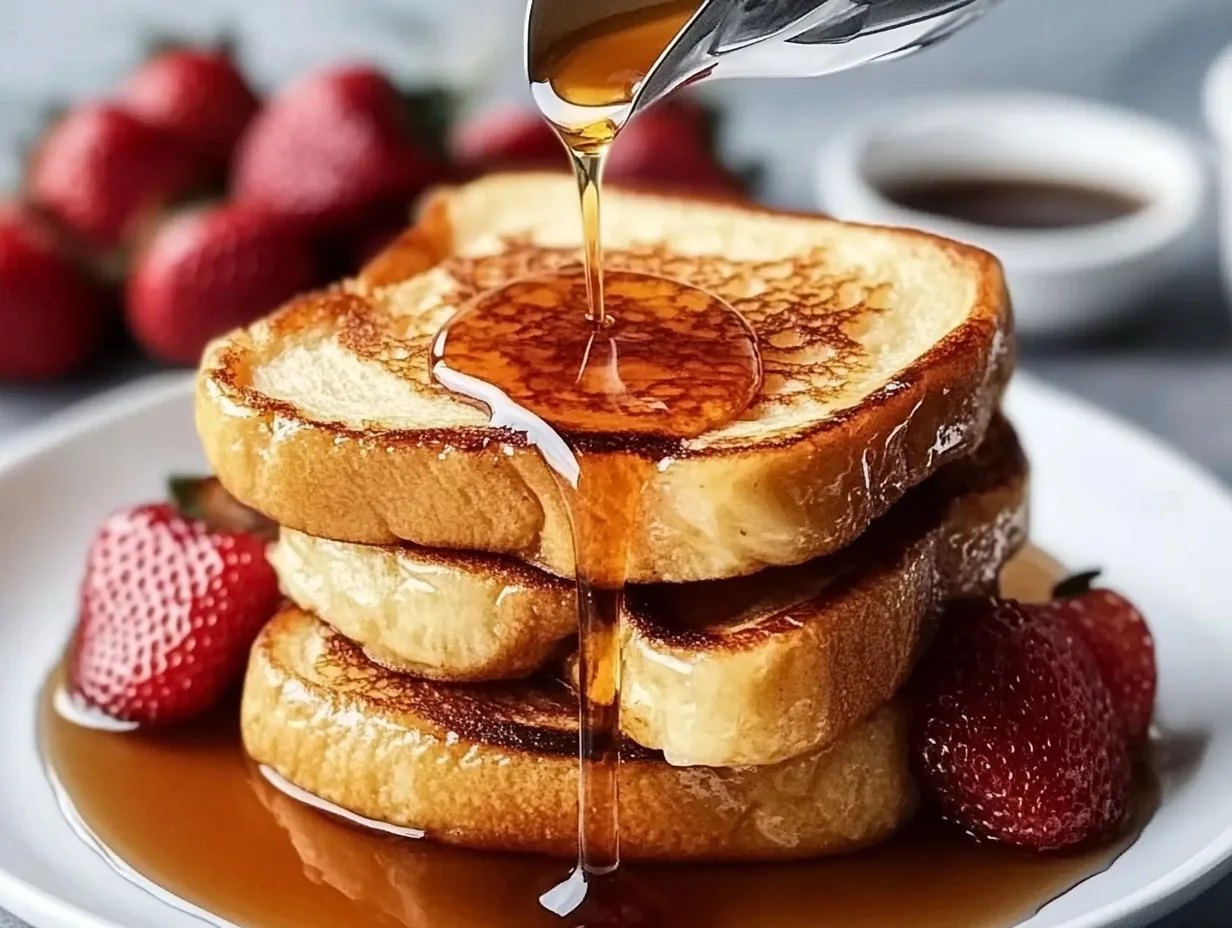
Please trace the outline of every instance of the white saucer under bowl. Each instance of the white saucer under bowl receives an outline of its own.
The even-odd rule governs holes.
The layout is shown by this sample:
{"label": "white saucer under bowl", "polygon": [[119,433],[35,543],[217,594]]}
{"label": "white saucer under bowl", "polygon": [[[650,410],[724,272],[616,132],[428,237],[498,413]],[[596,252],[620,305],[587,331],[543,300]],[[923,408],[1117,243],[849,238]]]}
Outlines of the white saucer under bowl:
{"label": "white saucer under bowl", "polygon": [[[1187,239],[1204,208],[1207,172],[1195,145],[1182,131],[1147,116],[1092,100],[1026,92],[972,92],[903,101],[865,114],[829,140],[819,158],[816,184],[821,207],[839,218],[921,229],[986,248],[1002,261],[1014,300],[1016,328],[1023,334],[1047,336],[1079,333],[1110,324],[1136,310],[1177,271]],[[1050,183],[1111,192],[1139,201],[1140,208],[1108,221],[1066,228],[1021,229],[997,228],[924,212],[895,203],[884,191],[885,185],[939,181],[997,182],[1002,180]]]}
{"label": "white saucer under bowl", "polygon": [[[1180,746],[1161,771],[1162,804],[1139,839],[1110,869],[1077,886],[1027,922],[1023,928],[1091,928],[1144,925],[1212,883],[1232,859],[1232,660],[1232,624],[1227,619],[1232,587],[1226,544],[1232,536],[1232,497],[1212,479],[1149,438],[1078,402],[1026,379],[1018,380],[1007,404],[1033,459],[1034,534],[1038,543],[1074,567],[1104,566],[1108,582],[1128,593],[1149,616],[1157,636],[1161,679],[1159,719],[1165,737]],[[86,546],[104,514],[120,505],[160,497],[165,475],[204,468],[192,423],[191,382],[180,375],[154,378],[111,393],[61,415],[0,452],[0,509],[6,529],[0,539],[0,740],[6,747],[0,802],[0,905],[40,928],[201,928],[203,921],[169,907],[122,878],[73,834],[58,810],[35,747],[35,706],[40,685],[73,626],[76,589]]]}

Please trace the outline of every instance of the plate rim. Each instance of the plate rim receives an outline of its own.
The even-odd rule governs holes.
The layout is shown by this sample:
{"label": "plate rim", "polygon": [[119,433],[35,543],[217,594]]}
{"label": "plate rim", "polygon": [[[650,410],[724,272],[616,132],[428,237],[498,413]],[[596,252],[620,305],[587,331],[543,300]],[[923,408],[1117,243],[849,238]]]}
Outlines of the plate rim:
{"label": "plate rim", "polygon": [[[0,443],[0,482],[9,471],[77,436],[156,405],[190,395],[194,377],[191,372],[169,371],[141,377],[70,404]],[[1129,920],[1155,920],[1200,895],[1232,868],[1232,819],[1225,828],[1179,866],[1118,899],[1064,923],[1064,928],[1107,928]],[[1204,494],[1213,496],[1232,510],[1232,489],[1220,478],[1176,448],[1133,423],[1074,394],[1045,383],[1028,373],[1016,373],[1008,396],[1011,413],[1019,395],[1033,395],[1040,403],[1068,405],[1075,413],[1119,434],[1120,438],[1145,448],[1166,466],[1184,473]],[[40,928],[45,918],[73,928],[127,928],[35,886],[0,866],[0,902],[17,917]]]}

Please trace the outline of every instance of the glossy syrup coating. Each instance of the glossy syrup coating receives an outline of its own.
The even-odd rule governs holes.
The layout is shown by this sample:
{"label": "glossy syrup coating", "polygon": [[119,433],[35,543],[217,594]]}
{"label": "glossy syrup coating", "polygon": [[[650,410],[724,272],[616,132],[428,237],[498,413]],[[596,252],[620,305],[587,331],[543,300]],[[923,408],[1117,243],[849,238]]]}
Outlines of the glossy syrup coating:
{"label": "glossy syrup coating", "polygon": [[530,62],[531,91],[542,114],[554,126],[566,145],[574,152],[601,152],[610,144],[628,116],[627,108],[643,78],[700,5],[698,0],[671,0],[657,5],[606,18],[574,32],[548,46]]}
{"label": "glossy syrup coating", "polygon": [[590,26],[574,32],[549,46],[539,59],[532,63],[532,81],[549,81],[558,98],[576,106],[601,106],[629,102],[637,84],[693,15],[700,4],[698,0],[670,0],[652,7],[606,18]]}
{"label": "glossy syrup coating", "polygon": [[670,438],[690,438],[735,419],[751,404],[761,384],[761,367],[754,333],[742,317],[718,297],[677,280],[616,269],[605,274],[605,322],[599,327],[587,319],[586,283],[580,269],[567,269],[521,279],[481,296],[452,320],[437,343],[438,359],[447,366],[500,388],[514,404],[538,415],[554,427],[567,432],[649,434]]}

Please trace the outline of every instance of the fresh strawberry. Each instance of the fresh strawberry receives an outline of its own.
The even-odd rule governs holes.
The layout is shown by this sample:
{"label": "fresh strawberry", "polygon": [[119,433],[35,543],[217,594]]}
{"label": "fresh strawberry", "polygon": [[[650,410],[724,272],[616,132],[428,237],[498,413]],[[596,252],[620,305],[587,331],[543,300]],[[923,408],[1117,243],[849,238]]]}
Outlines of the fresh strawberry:
{"label": "fresh strawberry", "polygon": [[451,153],[456,163],[470,173],[509,168],[566,168],[568,163],[564,147],[555,132],[539,113],[520,107],[512,107],[487,111],[459,124],[451,138]]}
{"label": "fresh strawberry", "polygon": [[1091,573],[1076,576],[1060,584],[1054,593],[1053,610],[1086,645],[1093,655],[1124,725],[1127,738],[1131,745],[1140,745],[1147,738],[1153,714],[1157,681],[1154,640],[1142,614],[1120,594],[1104,588],[1091,588],[1090,583],[1097,574]]}
{"label": "fresh strawberry", "polygon": [[77,369],[96,351],[102,338],[107,305],[103,293],[58,246],[54,238],[29,209],[13,204],[0,205],[0,327],[5,333],[0,342],[0,378],[11,380],[41,380],[64,375]]}
{"label": "fresh strawberry", "polygon": [[126,316],[135,339],[155,357],[172,363],[195,364],[208,340],[265,314],[290,297],[321,282],[322,267],[315,243],[291,220],[247,205],[224,205],[180,214],[163,225],[136,257],[127,287]]}
{"label": "fresh strawberry", "polygon": [[712,150],[704,113],[697,104],[668,101],[632,118],[612,146],[604,176],[613,181],[686,192],[715,193],[735,196],[744,192],[744,182],[719,162]]}
{"label": "fresh strawberry", "polygon": [[104,524],[90,548],[80,596],[80,617],[68,658],[68,685],[79,698],[114,718],[144,724],[165,724],[185,720],[212,708],[238,678],[256,634],[275,609],[280,599],[275,573],[265,559],[265,542],[255,535],[212,531],[205,523],[186,518],[168,504],[149,504],[113,514]]}
{"label": "fresh strawberry", "polygon": [[230,55],[223,51],[185,48],[177,48],[163,52],[148,61],[132,75],[120,90],[119,101],[127,110],[179,141],[184,148],[194,153],[214,171],[224,171],[245,128],[258,109],[259,101]]}
{"label": "fresh strawberry", "polygon": [[129,245],[141,226],[194,185],[200,173],[194,158],[167,135],[119,107],[109,104],[91,104],[71,110],[51,131],[36,150],[27,179],[27,191],[32,200],[57,219],[71,233],[97,249]]}
{"label": "fresh strawberry", "polygon": [[278,526],[262,514],[242,503],[228,492],[216,477],[201,478],[184,476],[173,476],[168,483],[171,495],[181,513],[204,522],[214,531],[250,533],[271,541],[276,540],[279,532]]}
{"label": "fresh strawberry", "polygon": [[1121,723],[1092,655],[1047,604],[1037,606],[990,599],[958,601],[945,616],[916,679],[916,711],[911,746],[921,785],[945,818],[977,837],[1035,850],[1053,850],[1107,837],[1122,823],[1127,808],[1131,765]]}
{"label": "fresh strawberry", "polygon": [[443,166],[417,139],[405,103],[387,78],[370,67],[355,65],[315,73],[291,85],[261,111],[241,140],[234,167],[233,192],[237,199],[291,217],[319,230],[347,229],[361,223],[372,210],[409,204],[423,189],[443,176]]}

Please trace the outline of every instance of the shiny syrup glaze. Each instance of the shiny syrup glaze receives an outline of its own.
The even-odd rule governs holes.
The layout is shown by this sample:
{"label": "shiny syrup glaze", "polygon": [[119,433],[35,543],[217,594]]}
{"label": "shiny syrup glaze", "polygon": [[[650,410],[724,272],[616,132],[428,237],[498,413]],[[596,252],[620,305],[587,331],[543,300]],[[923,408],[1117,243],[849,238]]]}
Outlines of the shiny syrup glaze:
{"label": "shiny syrup glaze", "polygon": [[[560,926],[560,920],[539,905],[538,896],[560,880],[561,861],[536,856],[471,852],[385,834],[347,823],[282,794],[245,758],[239,740],[237,706],[225,706],[213,720],[178,733],[119,735],[82,728],[62,719],[52,708],[58,673],[44,691],[40,726],[45,761],[82,825],[117,858],[170,893],[245,928],[511,928]],[[1082,880],[1107,868],[1136,837],[1155,807],[1156,792],[1148,771],[1137,778],[1133,820],[1117,842],[1075,855],[1040,857],[980,845],[924,817],[881,846],[851,855],[795,864],[700,866],[625,866],[663,924],[778,928],[813,927],[824,912],[825,923],[848,928],[906,928],[942,925],[969,928],[1009,928]],[[1061,572],[1053,560],[1030,549],[1008,566],[1002,584],[1008,594],[1035,599],[1044,597]]]}
{"label": "shiny syrup glaze", "polygon": [[644,922],[650,909],[634,884],[597,881],[616,872],[620,861],[618,713],[621,685],[618,622],[626,577],[626,559],[642,493],[662,458],[642,453],[586,454],[604,435],[690,438],[729,422],[747,409],[762,383],[755,336],[741,316],[721,299],[680,281],[625,271],[604,275],[601,235],[601,189],[604,162],[624,123],[637,85],[697,7],[697,2],[671,2],[606,20],[561,38],[527,63],[532,95],[569,152],[578,186],[583,248],[581,268],[513,282],[481,296],[448,322],[434,343],[432,372],[438,383],[487,407],[493,423],[523,430],[555,472],[572,521],[578,594],[579,664],[579,850],[577,867],[541,901],[574,924]]}
{"label": "shiny syrup glaze", "polygon": [[[617,629],[625,580],[628,540],[635,527],[642,490],[659,465],[653,439],[687,439],[739,416],[754,399],[762,377],[755,336],[744,319],[719,298],[675,280],[629,271],[608,272],[602,325],[595,323],[591,286],[581,269],[569,269],[521,279],[478,297],[451,320],[433,342],[433,376],[445,386],[487,406],[493,422],[523,430],[553,468],[571,516],[578,581],[581,781],[578,874],[599,875],[615,871],[619,861],[617,713],[621,680]],[[635,453],[591,453],[606,444],[606,434],[648,439]],[[572,884],[552,907],[573,909],[583,887]]]}

